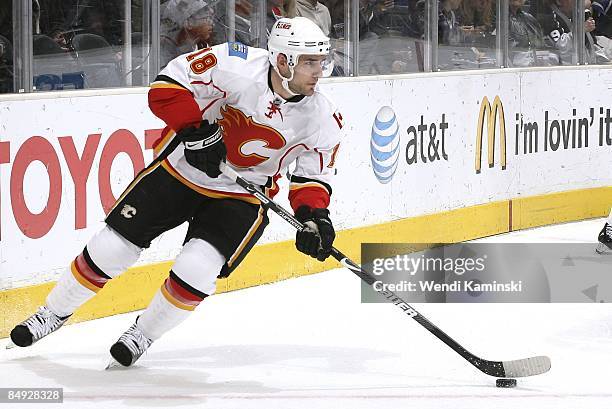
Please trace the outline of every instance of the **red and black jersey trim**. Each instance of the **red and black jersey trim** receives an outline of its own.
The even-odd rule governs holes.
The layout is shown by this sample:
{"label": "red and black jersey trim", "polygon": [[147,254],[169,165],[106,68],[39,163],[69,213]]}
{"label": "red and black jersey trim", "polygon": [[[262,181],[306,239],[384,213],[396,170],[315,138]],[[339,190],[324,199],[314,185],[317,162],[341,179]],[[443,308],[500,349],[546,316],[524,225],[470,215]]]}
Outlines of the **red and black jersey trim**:
{"label": "red and black jersey trim", "polygon": [[91,269],[93,272],[105,279],[109,280],[113,278],[109,276],[100,269],[93,261],[90,256],[88,252],[87,247],[85,247],[82,253],[84,259],[87,264]]}
{"label": "red and black jersey trim", "polygon": [[307,206],[311,208],[328,208],[332,191],[330,184],[314,179],[292,175],[290,176],[289,195],[289,201],[293,210],[295,211],[302,206]]}
{"label": "red and black jersey trim", "polygon": [[308,184],[315,183],[320,185],[327,190],[327,192],[331,197],[332,191],[332,190],[331,186],[327,183],[323,182],[319,180],[298,176],[292,175],[290,177],[290,181],[291,183],[302,184]]}
{"label": "red and black jersey trim", "polygon": [[181,87],[192,94],[193,94],[188,88],[179,82],[172,78],[166,75],[157,75],[154,81],[154,82],[161,81],[173,84]]}

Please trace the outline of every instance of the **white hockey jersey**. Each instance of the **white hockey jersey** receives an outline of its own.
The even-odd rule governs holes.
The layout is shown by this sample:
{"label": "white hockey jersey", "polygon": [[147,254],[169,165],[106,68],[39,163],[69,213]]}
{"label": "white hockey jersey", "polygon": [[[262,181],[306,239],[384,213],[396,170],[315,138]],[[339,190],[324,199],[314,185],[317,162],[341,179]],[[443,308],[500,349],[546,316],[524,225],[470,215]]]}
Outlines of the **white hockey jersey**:
{"label": "white hockey jersey", "polygon": [[[151,86],[152,90],[160,89],[185,90],[191,93],[201,112],[202,118],[220,124],[227,150],[227,163],[242,176],[253,183],[272,189],[267,193],[276,193],[275,179],[284,173],[289,165],[295,162],[295,167],[291,172],[291,191],[302,189],[322,189],[327,192],[329,202],[336,154],[339,147],[343,118],[328,98],[317,88],[311,97],[295,97],[286,101],[273,92],[270,77],[272,70],[266,50],[248,47],[239,43],[226,43],[189,54],[182,55],[173,60],[164,68]],[[181,181],[207,195],[244,195],[243,189],[223,175],[211,179],[203,172],[189,165],[185,159],[182,144],[178,145],[165,159],[162,166]],[[170,144],[175,134],[170,129],[156,150],[161,151]]]}

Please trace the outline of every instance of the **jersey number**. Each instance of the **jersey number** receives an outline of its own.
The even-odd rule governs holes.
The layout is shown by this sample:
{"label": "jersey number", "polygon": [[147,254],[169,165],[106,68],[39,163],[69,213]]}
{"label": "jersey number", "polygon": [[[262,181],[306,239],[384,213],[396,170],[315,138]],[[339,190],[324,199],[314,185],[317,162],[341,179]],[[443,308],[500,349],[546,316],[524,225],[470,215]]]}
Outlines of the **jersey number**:
{"label": "jersey number", "polygon": [[197,57],[211,50],[211,48],[207,48],[191,54],[187,57],[187,61],[191,61],[190,67],[193,72],[198,75],[202,74],[217,64],[217,60],[214,54],[207,54],[197,59]]}

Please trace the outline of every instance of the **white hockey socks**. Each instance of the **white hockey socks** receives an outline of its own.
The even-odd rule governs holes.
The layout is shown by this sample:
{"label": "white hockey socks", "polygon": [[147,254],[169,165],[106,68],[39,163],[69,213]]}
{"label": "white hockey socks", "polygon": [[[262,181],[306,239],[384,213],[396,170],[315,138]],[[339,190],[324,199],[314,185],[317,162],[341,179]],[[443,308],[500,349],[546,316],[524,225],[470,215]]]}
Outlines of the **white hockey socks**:
{"label": "white hockey socks", "polygon": [[137,325],[147,338],[154,340],[160,338],[163,334],[177,326],[191,315],[190,314],[206,296],[213,294],[216,288],[216,279],[225,262],[225,258],[210,244],[200,239],[193,239],[186,243],[174,264],[169,276],[155,295],[151,303],[138,319]]}
{"label": "white hockey socks", "polygon": [[189,317],[192,310],[184,309],[177,307],[168,301],[166,297],[162,294],[162,290],[158,290],[153,299],[147,308],[138,318],[137,325],[146,337],[152,340],[158,340],[163,334],[177,326]]}
{"label": "white hockey socks", "polygon": [[96,293],[83,285],[78,281],[70,270],[62,275],[46,299],[46,305],[52,312],[61,317],[71,316],[77,308],[95,295]]}
{"label": "white hockey socks", "polygon": [[63,317],[73,314],[76,309],[96,294],[106,283],[110,279],[120,274],[138,259],[141,249],[125,239],[112,229],[107,226],[92,238],[81,254],[72,262],[69,268],[60,278],[56,285],[47,297],[46,302],[47,307],[58,316]]}

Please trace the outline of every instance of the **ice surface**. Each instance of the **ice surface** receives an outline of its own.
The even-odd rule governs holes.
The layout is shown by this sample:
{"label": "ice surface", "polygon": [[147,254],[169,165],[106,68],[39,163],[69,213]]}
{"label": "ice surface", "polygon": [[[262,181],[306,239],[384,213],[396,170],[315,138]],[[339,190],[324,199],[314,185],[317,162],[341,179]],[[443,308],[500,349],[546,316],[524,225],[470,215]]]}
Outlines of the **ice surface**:
{"label": "ice surface", "polygon": [[[134,368],[105,371],[109,347],[137,316],[137,312],[68,326],[30,348],[3,350],[7,340],[0,340],[0,387],[63,387],[65,398],[61,408],[234,408],[264,409],[289,408],[421,408],[519,409],[612,408],[612,382],[609,375],[612,364],[612,309],[609,304],[438,304],[416,305],[418,310],[475,354],[494,361],[548,354],[552,360],[551,373],[519,380],[516,389],[495,388],[495,380],[479,372],[391,304],[360,304],[360,280],[345,269],[337,270],[208,298],[189,320],[155,343]],[[530,230],[494,237],[488,241],[548,242],[594,242],[604,220],[600,219]],[[0,409],[28,407],[20,404],[0,404]]]}

